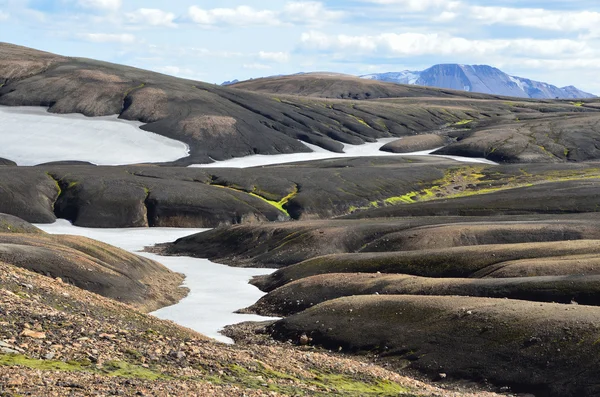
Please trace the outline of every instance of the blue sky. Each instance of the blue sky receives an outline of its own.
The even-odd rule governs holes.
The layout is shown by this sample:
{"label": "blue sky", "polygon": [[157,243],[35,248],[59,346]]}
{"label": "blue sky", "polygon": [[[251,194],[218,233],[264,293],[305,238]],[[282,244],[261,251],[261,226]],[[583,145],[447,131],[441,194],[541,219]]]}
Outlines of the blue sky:
{"label": "blue sky", "polygon": [[270,75],[314,71],[331,71],[358,75],[379,72],[423,69],[437,63],[487,64],[498,67],[510,74],[544,81],[561,86],[572,85],[600,95],[600,79],[596,78],[600,61],[600,2],[584,0],[558,1],[527,1],[507,0],[494,2],[470,0],[341,0],[322,1],[250,0],[170,0],[0,0],[0,40],[70,56],[86,57],[121,63],[212,83]]}

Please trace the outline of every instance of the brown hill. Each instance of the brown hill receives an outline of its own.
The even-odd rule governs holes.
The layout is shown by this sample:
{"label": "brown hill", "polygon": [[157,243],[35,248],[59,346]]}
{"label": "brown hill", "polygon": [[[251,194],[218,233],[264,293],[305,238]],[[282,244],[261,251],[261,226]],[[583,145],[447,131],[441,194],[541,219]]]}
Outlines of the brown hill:
{"label": "brown hill", "polygon": [[374,80],[367,80],[354,76],[335,73],[307,73],[293,75],[269,77],[249,80],[236,83],[229,86],[234,88],[264,93],[273,94],[316,97],[321,98],[362,100],[384,98],[402,98],[406,97],[413,98],[428,97],[451,98],[469,98],[488,99],[495,98],[494,96],[410,85],[402,85]]}
{"label": "brown hill", "polygon": [[181,287],[184,277],[180,274],[172,272],[159,263],[97,241],[83,237],[62,235],[50,235],[17,218],[0,213],[0,262],[12,265],[60,280],[78,287],[128,304],[140,310],[149,312],[176,303],[187,294],[187,289]]}

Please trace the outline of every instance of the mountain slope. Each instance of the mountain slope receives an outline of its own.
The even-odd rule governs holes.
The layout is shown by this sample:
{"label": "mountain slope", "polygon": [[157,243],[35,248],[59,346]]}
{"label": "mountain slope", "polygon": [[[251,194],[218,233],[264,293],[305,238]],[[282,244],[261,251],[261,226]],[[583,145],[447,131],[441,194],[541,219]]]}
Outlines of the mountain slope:
{"label": "mountain slope", "polygon": [[423,71],[407,71],[365,75],[360,77],[367,79],[396,83],[400,84],[410,84],[483,93],[497,95],[541,99],[564,99],[591,98],[595,95],[580,90],[572,86],[560,88],[553,85],[524,78],[509,75],[494,67],[482,65],[439,64]]}

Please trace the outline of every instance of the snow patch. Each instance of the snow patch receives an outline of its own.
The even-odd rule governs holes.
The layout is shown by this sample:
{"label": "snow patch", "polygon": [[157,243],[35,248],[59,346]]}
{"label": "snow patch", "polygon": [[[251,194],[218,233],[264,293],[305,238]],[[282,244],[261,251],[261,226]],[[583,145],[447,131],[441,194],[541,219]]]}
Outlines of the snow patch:
{"label": "snow patch", "polygon": [[143,123],[121,120],[117,116],[87,117],[80,114],[52,114],[42,107],[8,107],[0,106],[0,157],[11,160],[22,166],[30,166],[57,161],[85,161],[100,165],[122,165],[155,162],[168,162],[189,156],[189,148],[186,144],[139,128]]}
{"label": "snow patch", "polygon": [[234,343],[231,339],[224,336],[219,332],[227,325],[248,321],[265,321],[271,318],[254,315],[237,314],[233,312],[252,305],[265,294],[247,282],[254,276],[270,274],[275,270],[269,269],[235,268],[215,263],[208,260],[188,257],[166,257],[140,251],[146,247],[161,243],[171,242],[183,237],[209,230],[210,229],[154,228],[99,229],[75,227],[65,220],[59,220],[53,224],[36,224],[37,227],[48,233],[55,234],[67,234],[88,237],[126,250],[161,263],[172,271],[183,273],[186,277],[184,285],[190,289],[190,294],[177,304],[159,310],[151,314],[163,319],[170,320],[225,343]]}
{"label": "snow patch", "polygon": [[526,92],[529,85],[525,82],[519,78],[512,76],[508,76],[511,81],[517,84],[518,87],[524,92]]}
{"label": "snow patch", "polygon": [[443,156],[431,155],[431,153],[439,149],[402,154],[396,154],[379,150],[386,144],[397,140],[401,138],[393,137],[395,138],[384,138],[372,143],[366,143],[362,145],[353,145],[347,144],[343,146],[344,153],[338,153],[329,151],[315,145],[300,141],[302,143],[313,151],[310,153],[299,153],[272,155],[253,155],[221,161],[217,161],[209,164],[198,164],[192,165],[189,167],[204,168],[245,168],[301,162],[338,158],[372,157],[407,156],[416,156],[429,155],[437,157],[448,158],[461,162],[476,163],[498,164],[485,159],[454,156]]}

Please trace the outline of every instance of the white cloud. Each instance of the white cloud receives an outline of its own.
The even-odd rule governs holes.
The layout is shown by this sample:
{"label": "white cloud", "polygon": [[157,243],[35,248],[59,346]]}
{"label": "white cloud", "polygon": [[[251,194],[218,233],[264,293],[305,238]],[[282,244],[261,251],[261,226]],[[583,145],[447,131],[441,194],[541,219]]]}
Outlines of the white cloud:
{"label": "white cloud", "polygon": [[196,71],[192,69],[178,66],[167,65],[169,66],[155,67],[152,69],[161,73],[178,77],[190,79],[194,80],[202,78],[203,74]]}
{"label": "white cloud", "polygon": [[302,34],[301,39],[301,45],[303,49],[337,53],[347,56],[351,54],[385,56],[389,57],[398,56],[447,55],[478,56],[483,56],[505,54],[527,56],[556,57],[588,54],[592,49],[584,42],[572,40],[497,39],[481,40],[474,40],[442,34],[402,33],[403,34],[385,33],[373,36],[368,35],[360,36],[338,35],[329,35],[314,31]]}
{"label": "white cloud", "polygon": [[271,66],[259,63],[252,63],[250,64],[244,64],[243,67],[244,69],[261,70],[266,70],[271,69]]}
{"label": "white cloud", "polygon": [[99,43],[111,43],[132,44],[136,42],[136,37],[131,34],[118,34],[96,33],[89,33],[85,34],[78,36],[87,41]]}
{"label": "white cloud", "polygon": [[459,1],[437,0],[362,0],[365,2],[383,5],[396,5],[401,7],[407,11],[415,11],[419,12],[428,10],[434,8],[453,9],[459,7],[462,3]]}
{"label": "white cloud", "polygon": [[100,9],[101,10],[116,11],[120,9],[122,5],[122,0],[77,0],[78,4],[83,7],[90,8]]}
{"label": "white cloud", "polygon": [[157,26],[174,27],[178,26],[174,22],[175,18],[176,18],[175,14],[167,12],[157,9],[152,9],[142,8],[135,11],[136,12],[127,13],[126,16],[129,22],[137,24],[143,24],[153,26]]}
{"label": "white cloud", "polygon": [[342,11],[336,11],[328,9],[322,2],[312,1],[293,1],[286,3],[281,11],[269,10],[258,10],[248,6],[241,6],[234,8],[222,8],[206,9],[196,6],[191,6],[188,11],[188,15],[191,20],[196,23],[204,26],[211,27],[220,25],[243,26],[278,26],[284,24],[319,25],[328,22],[338,20],[344,17],[346,13]]}
{"label": "white cloud", "polygon": [[345,13],[341,11],[334,11],[327,9],[323,3],[314,1],[301,1],[297,2],[290,2],[285,5],[282,15],[286,21],[303,24],[317,24],[329,21],[339,20],[344,17]]}
{"label": "white cloud", "polygon": [[519,8],[474,6],[470,8],[470,16],[484,24],[502,24],[536,28],[548,30],[577,32],[578,31],[600,31],[600,13],[591,11],[579,11],[549,10],[534,8]]}
{"label": "white cloud", "polygon": [[0,21],[4,21],[9,19],[10,15],[7,13],[0,11]]}
{"label": "white cloud", "polygon": [[208,10],[195,6],[191,6],[188,12],[189,16],[193,22],[205,26],[227,25],[246,26],[255,26],[276,25],[280,24],[277,13],[270,10],[257,10],[248,6],[240,6],[236,8],[217,8]]}
{"label": "white cloud", "polygon": [[259,58],[262,60],[283,63],[288,62],[290,58],[290,54],[286,52],[270,52],[260,51],[259,54]]}

